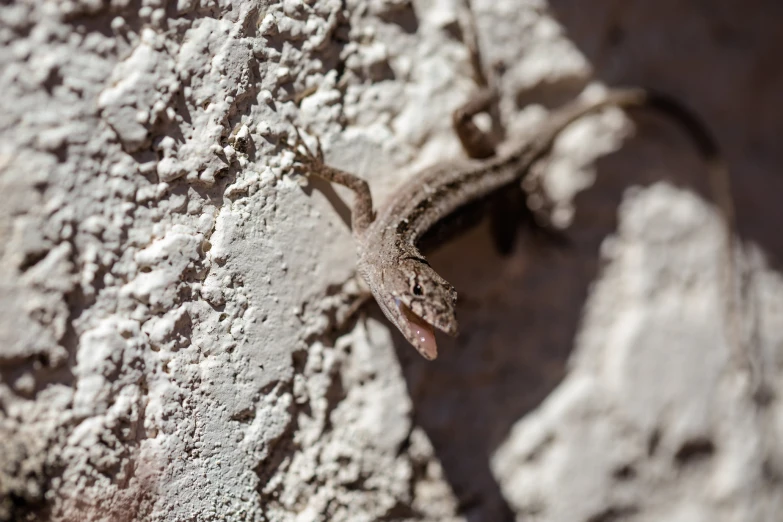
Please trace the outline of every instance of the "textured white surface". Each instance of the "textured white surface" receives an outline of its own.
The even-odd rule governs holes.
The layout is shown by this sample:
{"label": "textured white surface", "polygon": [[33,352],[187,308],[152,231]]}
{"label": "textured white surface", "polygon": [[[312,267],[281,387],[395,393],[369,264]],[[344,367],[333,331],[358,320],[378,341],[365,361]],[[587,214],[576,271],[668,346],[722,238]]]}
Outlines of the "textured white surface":
{"label": "textured white surface", "polygon": [[[485,229],[477,229],[433,258],[460,292],[462,337],[445,343],[435,364],[419,360],[372,308],[337,333],[334,318],[346,309],[342,284],[352,274],[354,257],[344,191],[292,175],[292,155],[281,146],[293,120],[321,136],[330,162],[368,178],[378,201],[420,167],[462,153],[450,129],[450,114],[474,89],[459,29],[459,2],[448,0],[331,0],[267,2],[101,1],[17,2],[0,6],[0,259],[0,520],[255,520],[260,521],[499,520],[679,520],[774,521],[783,508],[783,411],[780,407],[783,281],[763,260],[783,253],[769,214],[782,190],[765,173],[780,171],[781,79],[764,59],[783,47],[774,27],[783,17],[772,0],[756,15],[726,1],[707,11],[684,2],[630,2],[621,10],[612,2],[475,1],[485,61],[501,67],[502,121],[516,132],[530,132],[548,107],[568,100],[589,83],[649,83],[685,96],[717,131],[734,169],[743,174],[737,193],[754,246],[738,257],[750,289],[742,310],[746,351],[727,343],[719,281],[722,240],[717,213],[693,192],[662,183],[630,194],[617,211],[622,188],[667,177],[685,186],[702,172],[689,147],[670,128],[643,125],[632,150],[592,164],[595,159],[621,147],[632,125],[613,112],[577,124],[560,139],[546,173],[564,223],[572,223],[574,245],[553,257],[523,248],[506,260],[492,253]],[[599,179],[590,197],[570,199]]]}

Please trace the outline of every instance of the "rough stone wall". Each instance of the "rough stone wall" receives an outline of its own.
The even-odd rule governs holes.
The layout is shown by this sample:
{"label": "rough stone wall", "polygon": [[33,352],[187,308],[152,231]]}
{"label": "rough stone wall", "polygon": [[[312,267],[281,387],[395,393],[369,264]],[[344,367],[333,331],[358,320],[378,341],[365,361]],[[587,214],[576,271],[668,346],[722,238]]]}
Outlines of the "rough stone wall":
{"label": "rough stone wall", "polygon": [[573,97],[587,85],[641,84],[672,92],[694,108],[716,133],[732,168],[741,224],[736,256],[742,291],[739,344],[726,337],[722,220],[707,196],[703,167],[680,132],[656,118],[629,119],[616,110],[578,123],[560,138],[545,172],[572,241],[564,252],[521,247],[509,259],[496,256],[482,227],[449,245],[431,259],[460,292],[461,338],[443,341],[440,360],[430,364],[417,357],[371,305],[342,330],[334,319],[347,307],[342,284],[353,272],[346,192],[296,176],[282,141],[294,120],[322,138],[329,162],[367,177],[379,202],[419,167],[462,154],[450,127],[450,112],[475,89],[458,25],[459,2],[450,0],[286,0],[282,2],[33,0],[0,5],[0,395],[0,520],[504,521],[778,521],[783,511],[783,389],[783,284],[775,262],[783,257],[783,236],[779,234],[783,125],[782,8],[778,0],[660,1],[474,0],[484,60],[501,70],[502,120],[514,132],[532,132],[549,109]]}

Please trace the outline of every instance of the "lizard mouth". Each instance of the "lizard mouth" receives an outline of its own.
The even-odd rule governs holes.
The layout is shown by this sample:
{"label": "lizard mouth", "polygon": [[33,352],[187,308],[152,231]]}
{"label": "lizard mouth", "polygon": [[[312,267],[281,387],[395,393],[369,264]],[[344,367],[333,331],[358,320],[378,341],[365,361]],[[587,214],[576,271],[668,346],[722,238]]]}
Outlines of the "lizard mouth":
{"label": "lizard mouth", "polygon": [[412,343],[422,356],[429,360],[434,360],[437,356],[437,345],[434,332],[434,327],[423,319],[415,314],[406,306],[402,303],[398,303],[398,307],[402,312],[403,316],[407,322],[408,330],[408,341]]}

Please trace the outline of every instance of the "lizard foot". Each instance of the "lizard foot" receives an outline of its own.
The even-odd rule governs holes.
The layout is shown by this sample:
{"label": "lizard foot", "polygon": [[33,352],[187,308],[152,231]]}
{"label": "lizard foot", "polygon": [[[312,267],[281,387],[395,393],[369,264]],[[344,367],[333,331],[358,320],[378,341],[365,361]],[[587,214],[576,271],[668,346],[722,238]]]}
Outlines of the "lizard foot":
{"label": "lizard foot", "polygon": [[291,122],[295,135],[294,143],[290,145],[286,138],[283,143],[294,153],[294,161],[306,167],[313,166],[319,166],[324,164],[324,154],[320,140],[316,134],[315,138],[316,146],[314,150],[307,145],[298,127]]}

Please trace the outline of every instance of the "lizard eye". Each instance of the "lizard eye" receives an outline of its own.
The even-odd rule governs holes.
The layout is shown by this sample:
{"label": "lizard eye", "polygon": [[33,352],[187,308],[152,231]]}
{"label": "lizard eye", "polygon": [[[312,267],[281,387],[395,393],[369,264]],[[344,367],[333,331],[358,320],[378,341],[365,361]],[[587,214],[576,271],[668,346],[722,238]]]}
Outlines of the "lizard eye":
{"label": "lizard eye", "polygon": [[423,291],[421,287],[418,283],[416,283],[413,288],[413,291],[414,295],[419,296],[423,295]]}

